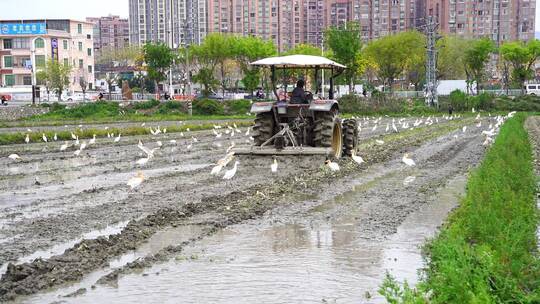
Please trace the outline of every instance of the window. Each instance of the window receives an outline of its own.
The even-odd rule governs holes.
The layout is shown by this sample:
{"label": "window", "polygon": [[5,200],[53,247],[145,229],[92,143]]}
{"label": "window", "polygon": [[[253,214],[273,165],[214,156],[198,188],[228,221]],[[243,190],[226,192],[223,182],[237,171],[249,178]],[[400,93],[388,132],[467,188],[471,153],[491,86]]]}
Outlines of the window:
{"label": "window", "polygon": [[77,27],[78,25],[78,34],[82,34],[82,24],[78,24]]}
{"label": "window", "polygon": [[12,68],[13,66],[13,58],[10,56],[4,56],[4,67],[7,68]]}
{"label": "window", "polygon": [[5,82],[4,82],[6,86],[14,86],[15,84],[15,76],[13,75],[5,75]]}
{"label": "window", "polygon": [[84,65],[84,63],[82,59],[79,59],[79,68],[82,69]]}
{"label": "window", "polygon": [[63,46],[64,50],[67,50],[68,48],[68,41],[67,40],[63,40]]}
{"label": "window", "polygon": [[68,66],[69,64],[69,59],[68,58],[64,58],[63,63],[64,61],[64,66]]}
{"label": "window", "polygon": [[35,57],[36,67],[43,68],[41,67],[45,67],[45,55],[36,55]]}
{"label": "window", "polygon": [[91,73],[93,72],[93,68],[92,65],[89,65],[88,68],[88,72]]}
{"label": "window", "polygon": [[45,44],[43,39],[41,38],[37,38],[34,43],[35,44],[35,48],[43,48],[45,47],[44,43]]}
{"label": "window", "polygon": [[12,39],[4,39],[3,42],[3,48],[6,49],[12,49]]}
{"label": "window", "polygon": [[88,56],[92,56],[92,49],[90,48],[88,48],[87,51]]}
{"label": "window", "polygon": [[32,85],[32,77],[30,76],[24,76],[23,79],[23,85]]}
{"label": "window", "polygon": [[535,89],[538,88],[534,85],[531,85],[530,84],[529,89]]}
{"label": "window", "polygon": [[13,49],[30,49],[30,40],[26,38],[17,38],[13,39]]}
{"label": "window", "polygon": [[82,42],[78,42],[78,47],[79,51],[83,51],[83,43]]}
{"label": "window", "polygon": [[87,34],[87,39],[91,39],[91,35],[89,34]]}

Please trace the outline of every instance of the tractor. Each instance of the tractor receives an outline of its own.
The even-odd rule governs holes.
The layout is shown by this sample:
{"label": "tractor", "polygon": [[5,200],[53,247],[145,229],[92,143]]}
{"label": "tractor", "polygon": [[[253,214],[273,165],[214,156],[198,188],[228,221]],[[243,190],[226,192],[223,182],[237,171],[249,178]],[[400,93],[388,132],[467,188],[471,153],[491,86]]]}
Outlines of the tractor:
{"label": "tractor", "polygon": [[[334,99],[334,79],[341,74],[346,67],[329,59],[323,57],[307,55],[291,55],[287,56],[265,58],[251,63],[252,66],[270,68],[271,74],[272,89],[276,99],[272,101],[254,101],[250,112],[256,115],[253,130],[254,145],[248,148],[235,150],[235,154],[264,155],[325,155],[330,158],[338,159],[344,155],[352,155],[357,147],[358,141],[358,126],[355,119],[346,119],[342,120],[339,116],[339,106],[338,101]],[[276,75],[284,70],[295,71],[311,71],[314,81],[315,92],[304,91],[304,100],[294,99],[286,90],[279,92],[276,87]],[[324,92],[324,75],[324,71],[328,71],[329,84],[326,99]]]}

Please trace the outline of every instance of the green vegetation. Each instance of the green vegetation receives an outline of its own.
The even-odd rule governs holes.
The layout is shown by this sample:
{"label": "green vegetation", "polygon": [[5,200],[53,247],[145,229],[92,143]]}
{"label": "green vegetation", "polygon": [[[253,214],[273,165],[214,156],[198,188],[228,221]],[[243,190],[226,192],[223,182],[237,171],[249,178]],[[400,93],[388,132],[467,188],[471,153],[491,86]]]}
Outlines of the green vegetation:
{"label": "green vegetation", "polygon": [[524,91],[524,85],[527,80],[533,79],[535,74],[534,65],[537,60],[540,56],[540,40],[532,40],[526,44],[519,42],[510,42],[503,44],[500,48],[501,59],[506,63],[512,67],[511,80]]}
{"label": "green vegetation", "polygon": [[536,232],[539,218],[535,200],[536,186],[530,143],[523,125],[526,115],[519,113],[503,125],[495,142],[488,152],[480,166],[470,175],[467,187],[467,193],[459,207],[451,216],[440,234],[424,248],[429,261],[424,280],[413,290],[406,285],[401,286],[389,276],[380,288],[380,293],[385,296],[390,303],[538,303],[540,299],[540,264]]}
{"label": "green vegetation", "polygon": [[[29,135],[31,142],[38,142],[42,141],[42,133],[44,133],[48,138],[52,138],[56,132],[59,141],[67,140],[71,140],[71,131],[49,131],[45,132],[33,132],[10,133],[0,133],[0,145],[24,143],[25,138],[27,133]],[[107,137],[107,133],[121,134],[125,136],[146,135],[151,133],[149,128],[139,127],[135,127],[117,128],[113,127],[106,130],[93,128],[80,130],[81,129],[74,130],[73,133],[83,139],[92,138],[95,133],[97,137]],[[213,123],[193,124],[186,123],[181,125],[170,125],[166,127],[168,133],[186,132],[188,128],[192,131],[212,129],[215,125]],[[245,127],[253,125],[251,121],[244,121],[230,120],[228,124],[236,124],[239,127]],[[227,124],[215,124],[225,126]]]}
{"label": "green vegetation", "polygon": [[170,68],[174,61],[175,55],[169,47],[162,43],[155,44],[147,43],[143,48],[144,60],[149,79],[154,81],[155,85],[156,91],[159,95],[159,88],[158,83],[166,79],[166,71]]}
{"label": "green vegetation", "polygon": [[527,96],[527,95],[514,98],[506,97],[507,96],[496,97],[487,93],[482,93],[476,96],[470,96],[458,90],[454,90],[448,97],[439,97],[440,104],[443,109],[447,109],[451,104],[455,111],[471,111],[472,109],[488,111],[526,111],[531,112],[540,111],[540,98],[533,96]]}
{"label": "green vegetation", "polygon": [[51,59],[46,64],[44,68],[36,73],[36,77],[39,84],[44,84],[48,92],[50,88],[57,95],[59,102],[61,99],[61,95],[65,88],[69,86],[70,80],[71,66],[62,64],[58,61],[59,60],[55,61]]}

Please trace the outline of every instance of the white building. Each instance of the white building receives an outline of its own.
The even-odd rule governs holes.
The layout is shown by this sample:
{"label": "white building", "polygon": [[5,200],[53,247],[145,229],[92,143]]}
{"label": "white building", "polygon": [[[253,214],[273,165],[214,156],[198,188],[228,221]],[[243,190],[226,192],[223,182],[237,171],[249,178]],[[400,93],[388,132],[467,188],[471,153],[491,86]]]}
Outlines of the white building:
{"label": "white building", "polygon": [[35,82],[34,76],[36,72],[43,68],[48,60],[52,59],[71,66],[70,84],[68,90],[73,91],[81,91],[80,82],[82,77],[88,84],[87,89],[94,89],[94,62],[93,39],[93,24],[81,21],[63,19],[61,20],[20,20],[14,21],[0,20],[0,87],[12,87],[16,88],[29,87]]}

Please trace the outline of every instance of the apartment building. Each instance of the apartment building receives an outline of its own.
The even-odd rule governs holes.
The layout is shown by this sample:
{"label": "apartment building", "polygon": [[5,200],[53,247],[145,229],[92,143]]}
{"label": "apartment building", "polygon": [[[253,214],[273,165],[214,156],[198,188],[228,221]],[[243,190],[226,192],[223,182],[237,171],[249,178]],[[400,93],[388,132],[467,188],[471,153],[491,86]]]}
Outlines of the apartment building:
{"label": "apartment building", "polygon": [[426,0],[426,16],[432,16],[438,22],[442,32],[446,33],[457,34],[461,36],[475,38],[487,37],[495,41],[498,45],[505,41],[511,41],[518,40],[527,41],[534,38],[536,1],[532,0]]}
{"label": "apartment building", "polygon": [[51,59],[72,67],[69,90],[74,91],[81,91],[80,81],[82,77],[88,84],[91,89],[94,85],[94,62],[93,39],[93,24],[88,22],[64,19],[55,20],[0,20],[0,87],[20,87],[31,86],[36,72],[45,67],[46,62]]}
{"label": "apartment building", "polygon": [[174,47],[178,47],[182,45],[200,44],[206,35],[207,31],[207,23],[206,19],[207,11],[207,5],[206,0],[129,0],[129,22],[130,42],[135,45],[142,45],[148,42],[162,42]]}
{"label": "apartment building", "polygon": [[104,49],[121,49],[129,45],[129,20],[118,16],[110,15],[105,17],[90,18],[86,18],[86,21],[91,23],[94,25],[93,29],[94,51],[97,58]]}

